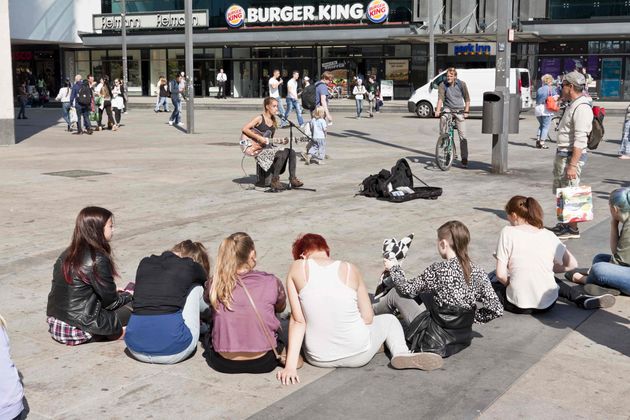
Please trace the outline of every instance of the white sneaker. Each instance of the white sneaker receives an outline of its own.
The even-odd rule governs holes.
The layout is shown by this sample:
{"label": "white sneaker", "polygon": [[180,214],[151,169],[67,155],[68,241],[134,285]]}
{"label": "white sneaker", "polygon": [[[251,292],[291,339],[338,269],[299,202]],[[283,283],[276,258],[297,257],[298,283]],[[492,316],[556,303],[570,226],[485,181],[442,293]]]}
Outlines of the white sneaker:
{"label": "white sneaker", "polygon": [[169,119],[168,123],[171,127],[173,125],[173,121],[170,121]]}
{"label": "white sneaker", "polygon": [[179,122],[177,125],[181,127],[184,127],[185,124],[183,122]]}
{"label": "white sneaker", "polygon": [[391,362],[392,367],[396,369],[418,369],[428,371],[441,368],[443,364],[443,360],[441,356],[435,353],[425,352],[421,352],[419,353],[409,353],[397,355],[392,357]]}

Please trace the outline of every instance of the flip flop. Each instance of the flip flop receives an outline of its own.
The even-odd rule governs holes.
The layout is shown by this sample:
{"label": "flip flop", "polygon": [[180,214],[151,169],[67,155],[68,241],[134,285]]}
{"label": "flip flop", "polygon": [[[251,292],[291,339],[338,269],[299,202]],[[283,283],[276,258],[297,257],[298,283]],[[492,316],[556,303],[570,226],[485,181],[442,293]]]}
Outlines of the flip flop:
{"label": "flip flop", "polygon": [[565,275],[565,279],[566,279],[571,282],[574,282],[573,278],[574,274],[578,273],[587,276],[588,274],[589,269],[583,268],[578,268],[566,272]]}

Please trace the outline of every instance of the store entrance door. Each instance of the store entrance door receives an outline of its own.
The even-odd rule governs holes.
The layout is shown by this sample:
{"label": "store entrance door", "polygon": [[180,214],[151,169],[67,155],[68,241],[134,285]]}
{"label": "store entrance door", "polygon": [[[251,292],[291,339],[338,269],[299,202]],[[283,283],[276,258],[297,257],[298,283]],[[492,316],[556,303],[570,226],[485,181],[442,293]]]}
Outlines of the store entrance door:
{"label": "store entrance door", "polygon": [[622,64],[622,58],[603,58],[602,63],[601,79],[600,98],[611,100],[621,99],[622,92],[621,88]]}

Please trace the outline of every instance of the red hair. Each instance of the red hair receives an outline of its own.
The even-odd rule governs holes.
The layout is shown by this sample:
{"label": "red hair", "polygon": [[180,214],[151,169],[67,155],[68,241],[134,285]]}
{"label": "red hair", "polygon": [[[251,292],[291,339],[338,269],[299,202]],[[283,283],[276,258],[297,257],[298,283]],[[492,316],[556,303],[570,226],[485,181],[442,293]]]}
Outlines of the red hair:
{"label": "red hair", "polygon": [[298,237],[294,242],[292,246],[292,252],[294,260],[297,260],[302,258],[313,252],[321,251],[325,251],[327,256],[330,256],[330,249],[325,239],[319,234],[308,233]]}

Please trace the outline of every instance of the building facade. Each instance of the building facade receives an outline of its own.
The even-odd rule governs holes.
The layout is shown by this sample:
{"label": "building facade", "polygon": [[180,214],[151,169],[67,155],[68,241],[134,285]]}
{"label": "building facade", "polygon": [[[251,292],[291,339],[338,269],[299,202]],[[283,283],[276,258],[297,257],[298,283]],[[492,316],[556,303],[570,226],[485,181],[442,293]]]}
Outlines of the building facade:
{"label": "building facade", "polygon": [[[407,99],[414,89],[426,83],[429,47],[428,24],[428,1],[432,2],[435,25],[435,71],[449,67],[495,67],[496,0],[356,0],[352,1],[294,0],[194,0],[194,73],[192,77],[196,96],[208,96],[215,92],[217,71],[222,67],[228,75],[228,90],[234,97],[264,97],[269,76],[275,68],[287,79],[294,70],[315,79],[325,70],[333,71],[337,83],[346,91],[355,76],[375,75],[379,80],[392,80],[394,99]],[[563,0],[513,0],[515,38],[512,47],[512,67],[527,67],[535,79],[547,72],[555,76],[579,66],[585,67],[594,79],[592,91],[605,100],[630,100],[630,31],[630,0],[573,1]],[[33,24],[30,31],[13,22],[14,14],[11,10],[12,51],[15,72],[22,74],[26,68],[38,75],[42,73],[57,81],[75,74],[109,75],[113,78],[122,76],[121,2],[117,0],[89,1],[38,1],[10,0],[10,8],[28,9],[30,2],[39,6],[50,25]],[[170,77],[184,68],[183,0],[126,0],[129,93],[133,95],[154,95],[157,80],[162,75]]]}

